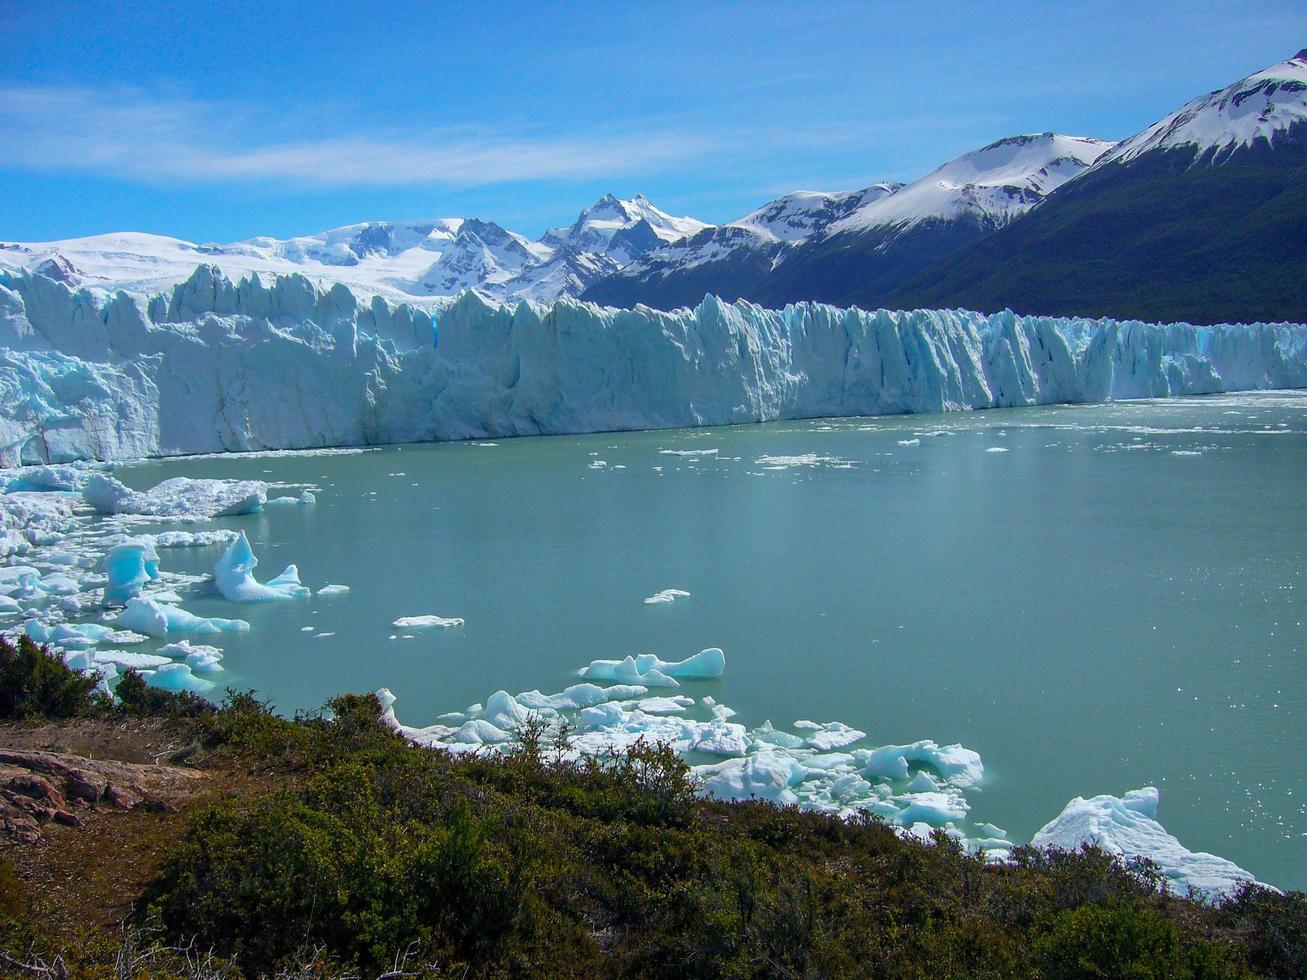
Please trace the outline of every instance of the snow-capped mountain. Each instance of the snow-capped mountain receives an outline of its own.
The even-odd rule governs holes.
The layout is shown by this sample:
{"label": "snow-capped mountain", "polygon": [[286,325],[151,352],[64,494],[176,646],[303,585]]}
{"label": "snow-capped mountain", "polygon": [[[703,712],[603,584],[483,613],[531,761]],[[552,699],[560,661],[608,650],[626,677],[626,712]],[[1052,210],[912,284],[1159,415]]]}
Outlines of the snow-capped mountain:
{"label": "snow-capped mountain", "polygon": [[578,297],[613,306],[695,307],[707,293],[774,306],[807,299],[872,307],[959,307],[1196,321],[1307,318],[1307,51],[1188,103],[1120,144],[1048,133],[1007,138],[962,155],[907,185],[877,184],[852,192],[795,191],[721,226],[667,214],[641,195],[625,200],[606,194],[572,222],[532,240],[489,221],[458,217],[419,222],[367,222],[286,239],[261,237],[225,245],[130,232],[43,243],[0,243],[0,266],[29,270],[70,285],[141,294],[157,293],[187,279],[199,264],[212,264],[232,279],[298,273],[318,284],[342,283],[356,293],[435,308],[469,288],[500,302]]}
{"label": "snow-capped mountain", "polygon": [[705,223],[690,217],[674,217],[658,209],[642,193],[629,200],[622,200],[608,193],[593,205],[583,210],[571,226],[553,229],[541,237],[541,243],[552,248],[566,243],[578,251],[612,255],[622,265],[651,248],[694,234],[709,226]]}
{"label": "snow-capped mountain", "polygon": [[887,296],[887,303],[901,306],[943,306],[1057,315],[1085,314],[1207,323],[1261,320],[1307,321],[1307,131],[1307,50],[1188,103],[1102,155],[1091,168],[1063,185],[1041,205],[949,262],[926,270]]}
{"label": "snow-capped mountain", "polygon": [[587,299],[614,305],[630,305],[637,301],[663,308],[692,305],[708,292],[730,300],[749,296],[771,271],[784,251],[801,243],[862,206],[893,193],[902,185],[881,183],[856,191],[834,192],[797,191],[776,199],[736,221],[702,230],[696,234],[645,253],[619,272],[597,282],[584,294]]}
{"label": "snow-capped mountain", "polygon": [[893,229],[903,232],[926,223],[944,221],[970,221],[980,226],[1001,227],[1030,209],[1066,181],[1084,171],[1114,145],[1101,140],[1046,133],[1005,138],[955,158],[924,177],[899,189],[896,193],[869,202],[829,227],[827,236]]}
{"label": "snow-capped mountain", "polygon": [[438,256],[415,282],[410,292],[441,296],[454,295],[467,289],[478,288],[490,295],[504,295],[506,283],[520,276],[527,267],[548,258],[550,250],[504,229],[493,222],[468,219],[462,222],[452,240],[445,244]]}
{"label": "snow-capped mountain", "polygon": [[353,224],[314,234],[282,239],[263,236],[228,244],[192,242],[144,233],[121,233],[42,243],[0,243],[0,264],[35,270],[69,284],[140,293],[155,293],[188,278],[199,263],[213,264],[231,277],[300,273],[321,284],[340,282],[363,294],[379,294],[396,301],[442,299],[473,288],[497,300],[527,299],[542,302],[579,294],[591,283],[622,268],[640,255],[709,226],[693,218],[674,217],[658,209],[642,195],[626,201],[607,194],[566,227],[552,230],[535,241],[492,222],[465,217],[402,223],[379,221]]}
{"label": "snow-capped mountain", "polygon": [[1103,158],[1103,163],[1127,163],[1153,151],[1182,150],[1191,154],[1195,160],[1216,164],[1226,161],[1238,150],[1253,147],[1259,142],[1269,145],[1294,128],[1307,124],[1307,48],[1292,58],[1246,77],[1225,88],[1193,100],[1119,145]]}
{"label": "snow-capped mountain", "polygon": [[658,250],[588,289],[584,298],[620,305],[645,304],[667,309],[696,303],[706,290],[730,299],[746,298],[773,305],[807,299],[875,305],[900,282],[1021,216],[1063,183],[1090,167],[1113,144],[1098,140],[1049,133],[1005,139],[960,156],[909,185],[877,184],[861,191],[836,194],[800,192],[778,199],[739,220]]}
{"label": "snow-capped mountain", "polygon": [[897,192],[903,185],[895,183],[878,183],[858,191],[832,192],[796,191],[772,201],[730,225],[754,231],[760,238],[789,243],[803,240],[825,229],[859,208]]}

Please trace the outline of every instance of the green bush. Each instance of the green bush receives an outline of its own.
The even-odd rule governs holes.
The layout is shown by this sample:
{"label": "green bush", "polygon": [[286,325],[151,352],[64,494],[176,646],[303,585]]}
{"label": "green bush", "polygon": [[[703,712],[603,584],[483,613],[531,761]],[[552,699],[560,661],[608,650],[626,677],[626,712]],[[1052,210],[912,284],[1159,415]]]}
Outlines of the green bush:
{"label": "green bush", "polygon": [[16,645],[0,636],[0,719],[17,720],[32,718],[64,719],[100,713],[107,707],[108,699],[96,690],[97,678],[69,668],[58,656],[24,636],[20,636]]}
{"label": "green bush", "polygon": [[1216,908],[1164,894],[1154,868],[1128,866],[1092,846],[1073,852],[1018,848],[1008,864],[990,865],[941,832],[928,842],[902,838],[873,816],[849,820],[758,803],[731,804],[697,799],[686,765],[664,746],[639,744],[601,759],[568,760],[554,734],[532,723],[513,753],[454,756],[413,746],[390,730],[373,695],[337,697],[320,713],[287,721],[251,694],[230,693],[222,707],[196,721],[201,740],[241,765],[275,775],[283,789],[265,797],[238,796],[200,810],[143,894],[137,912],[161,922],[167,940],[231,956],[249,976],[269,973],[314,953],[315,961],[366,976],[390,970],[399,957],[412,975],[496,976],[859,977],[1196,977],[1301,976],[1307,921],[1303,897],[1249,889]]}
{"label": "green bush", "polygon": [[1107,905],[1085,905],[1058,913],[1036,939],[1032,956],[1045,975],[1073,980],[1080,978],[1136,978],[1152,980],[1181,980],[1188,978],[1244,977],[1249,972],[1218,945],[1198,939],[1186,943],[1176,925],[1159,911],[1137,901]]}
{"label": "green bush", "polygon": [[128,669],[122,675],[114,689],[118,714],[136,717],[178,717],[195,718],[215,710],[213,704],[191,692],[173,692],[150,687],[136,670]]}

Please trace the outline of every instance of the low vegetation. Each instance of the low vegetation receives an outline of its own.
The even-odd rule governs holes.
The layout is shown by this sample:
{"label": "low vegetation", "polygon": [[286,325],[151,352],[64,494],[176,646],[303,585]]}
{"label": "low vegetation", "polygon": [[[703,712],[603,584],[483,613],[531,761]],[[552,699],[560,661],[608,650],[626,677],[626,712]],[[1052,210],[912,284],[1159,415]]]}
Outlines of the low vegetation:
{"label": "low vegetation", "polygon": [[[228,789],[168,816],[176,829],[145,869],[122,928],[72,941],[42,921],[42,896],[0,862],[0,949],[10,970],[45,976],[800,977],[1299,977],[1307,974],[1307,897],[1250,887],[1215,907],[1167,894],[1155,870],[1129,867],[1093,847],[1074,853],[1018,848],[1011,864],[990,866],[940,833],[929,843],[903,839],[875,818],[846,821],[760,803],[727,804],[697,799],[687,767],[666,747],[643,744],[605,759],[567,760],[560,733],[529,725],[511,756],[454,756],[411,746],[386,727],[374,697],[343,695],[314,716],[282,719],[251,694],[229,693],[221,705],[131,688],[122,705],[108,706],[90,690],[70,701],[55,662],[40,651],[0,644],[1,703],[26,706],[6,717],[98,718],[115,725],[124,713],[153,711],[194,747],[191,763],[230,780]],[[101,859],[113,862],[115,834]]]}

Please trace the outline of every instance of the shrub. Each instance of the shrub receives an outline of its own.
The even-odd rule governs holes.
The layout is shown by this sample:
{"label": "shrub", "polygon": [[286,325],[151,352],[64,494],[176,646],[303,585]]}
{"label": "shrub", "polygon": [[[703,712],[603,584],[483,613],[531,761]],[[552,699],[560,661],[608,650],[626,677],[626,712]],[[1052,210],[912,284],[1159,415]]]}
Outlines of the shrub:
{"label": "shrub", "polygon": [[16,645],[0,636],[0,719],[18,720],[30,718],[64,719],[98,713],[107,707],[108,699],[96,689],[97,678],[72,669],[45,647],[39,646],[26,636],[20,636]]}
{"label": "shrub", "polygon": [[114,690],[119,714],[136,717],[180,717],[195,718],[213,711],[215,706],[210,702],[191,692],[173,692],[150,687],[136,670],[128,669],[122,676]]}
{"label": "shrub", "polygon": [[302,946],[321,946],[334,957],[369,970],[383,969],[402,949],[453,960],[492,960],[504,956],[507,942],[525,922],[533,888],[529,851],[490,842],[483,822],[472,817],[465,804],[450,804],[440,818],[426,824],[408,817],[378,793],[375,769],[351,761],[312,778],[301,792],[280,794],[248,808],[228,803],[207,809],[192,820],[186,840],[172,853],[142,902],[174,935],[195,935],[254,970],[289,960]]}

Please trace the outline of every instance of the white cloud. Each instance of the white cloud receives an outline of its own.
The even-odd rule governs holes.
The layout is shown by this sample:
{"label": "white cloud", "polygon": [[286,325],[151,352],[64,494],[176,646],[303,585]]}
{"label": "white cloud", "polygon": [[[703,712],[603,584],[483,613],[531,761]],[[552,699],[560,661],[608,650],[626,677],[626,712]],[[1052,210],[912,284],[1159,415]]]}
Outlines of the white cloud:
{"label": "white cloud", "polygon": [[474,186],[521,180],[604,177],[644,174],[705,159],[717,149],[710,140],[673,130],[555,136],[531,132],[500,132],[470,127],[339,133],[309,138],[291,136],[267,110],[215,101],[155,96],[136,89],[101,91],[82,88],[0,86],[0,165],[43,172],[86,172],[140,180],[216,182],[273,181],[323,187],[418,185]]}

